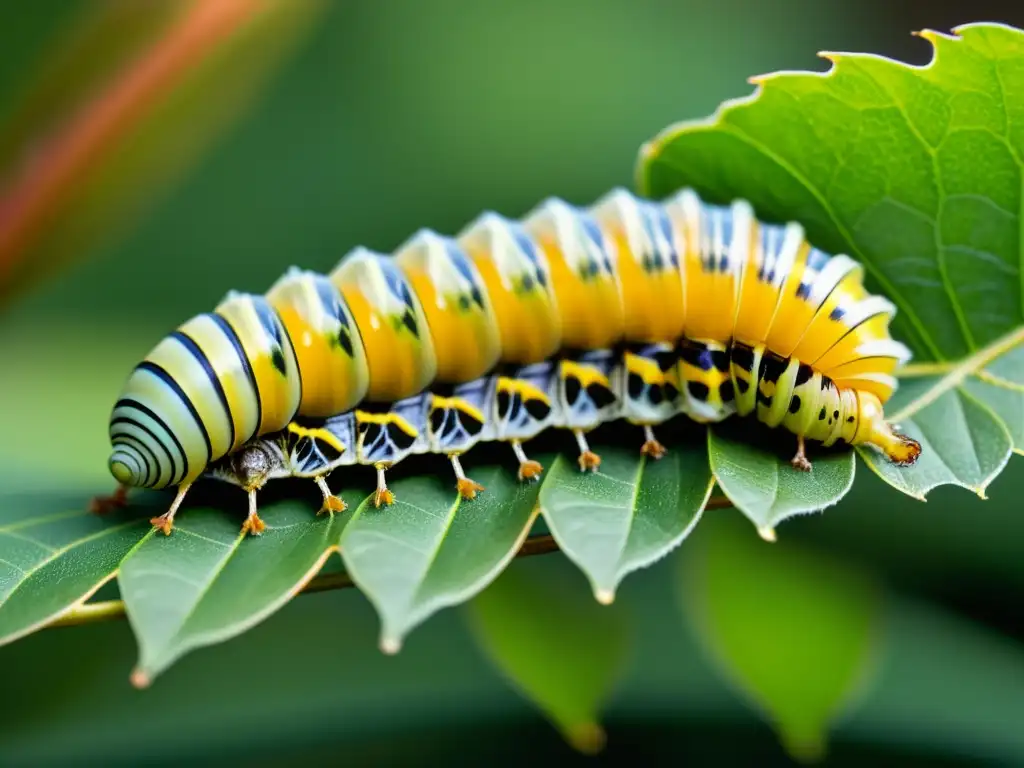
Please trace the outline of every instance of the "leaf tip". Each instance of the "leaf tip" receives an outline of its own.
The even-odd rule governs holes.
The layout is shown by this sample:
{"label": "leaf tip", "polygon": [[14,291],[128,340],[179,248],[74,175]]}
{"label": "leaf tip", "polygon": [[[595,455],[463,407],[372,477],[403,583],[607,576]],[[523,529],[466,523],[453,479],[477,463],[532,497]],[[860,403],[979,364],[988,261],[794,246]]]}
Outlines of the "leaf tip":
{"label": "leaf tip", "polygon": [[603,605],[610,605],[614,602],[615,596],[614,590],[610,589],[602,589],[604,588],[595,590],[595,598],[597,602]]}
{"label": "leaf tip", "polygon": [[382,637],[379,644],[380,651],[387,655],[396,655],[401,649],[402,645],[401,640],[395,637]]}
{"label": "leaf tip", "polygon": [[606,735],[602,727],[595,722],[586,722],[567,727],[564,731],[565,740],[576,750],[586,755],[594,755],[602,751],[606,742]]}
{"label": "leaf tip", "polygon": [[759,535],[765,542],[774,543],[777,541],[777,537],[775,529],[770,526],[761,526],[756,529]]}
{"label": "leaf tip", "polygon": [[135,668],[132,672],[129,679],[132,686],[140,690],[148,688],[151,684],[152,680],[148,674],[140,668]]}

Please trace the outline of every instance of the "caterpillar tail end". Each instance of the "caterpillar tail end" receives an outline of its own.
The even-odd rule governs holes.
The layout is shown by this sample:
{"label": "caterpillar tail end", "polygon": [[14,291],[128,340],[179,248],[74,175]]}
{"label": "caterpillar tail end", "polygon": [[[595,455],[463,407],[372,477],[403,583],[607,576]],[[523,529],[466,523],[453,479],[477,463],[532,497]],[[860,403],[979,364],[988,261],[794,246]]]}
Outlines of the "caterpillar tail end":
{"label": "caterpillar tail end", "polygon": [[860,394],[864,437],[859,432],[857,442],[872,445],[885,455],[890,462],[902,467],[913,465],[918,459],[922,451],[921,444],[912,438],[898,432],[885,420],[881,405],[876,398]]}
{"label": "caterpillar tail end", "polygon": [[894,431],[887,423],[884,432],[877,430],[872,443],[884,453],[890,462],[902,467],[911,466],[917,461],[922,451],[922,447],[919,442],[903,434]]}

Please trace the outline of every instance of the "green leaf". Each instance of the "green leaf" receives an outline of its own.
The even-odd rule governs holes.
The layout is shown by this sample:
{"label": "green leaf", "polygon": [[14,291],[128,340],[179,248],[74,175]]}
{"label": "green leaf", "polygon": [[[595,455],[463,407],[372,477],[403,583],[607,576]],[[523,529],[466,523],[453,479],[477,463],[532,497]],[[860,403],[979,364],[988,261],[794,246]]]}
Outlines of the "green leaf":
{"label": "green leaf", "polygon": [[122,559],[138,542],[149,523],[134,516],[118,515],[102,518],[87,511],[87,502],[46,502],[34,496],[0,498],[0,645],[4,645],[45,626],[83,603],[115,575]]}
{"label": "green leaf", "polygon": [[847,703],[872,667],[873,643],[881,613],[878,590],[866,576],[831,559],[784,543],[768,548],[720,512],[706,522],[681,561],[682,606],[686,616],[709,655],[723,673],[773,724],[790,754],[799,759],[814,759],[824,752],[828,725]]}
{"label": "green leaf", "polygon": [[[315,516],[307,504],[287,500],[260,510],[268,529],[261,536],[252,538],[240,532],[241,515],[234,518],[214,509],[190,508],[183,511],[170,538],[150,530],[136,550],[122,564],[118,580],[127,613],[139,645],[139,661],[132,675],[132,683],[141,688],[188,651],[235,637],[265,619],[289,601],[321,568],[331,553],[338,550],[341,534],[351,515],[346,512],[335,514],[331,520]],[[359,504],[363,494],[351,493],[342,496],[349,505]]]}
{"label": "green leaf", "polygon": [[578,750],[587,753],[598,752],[606,739],[598,721],[600,707],[607,697],[623,664],[627,646],[627,638],[621,615],[615,608],[604,608],[582,597],[571,584],[550,575],[559,576],[549,562],[523,561],[508,570],[493,584],[468,605],[467,615],[480,647],[501,672],[560,729],[567,741]]}
{"label": "green leaf", "polygon": [[406,634],[438,610],[468,600],[498,576],[525,540],[536,517],[537,484],[520,484],[507,466],[497,465],[467,469],[473,478],[485,486],[485,491],[470,501],[461,501],[454,489],[454,477],[426,475],[398,480],[391,485],[397,500],[392,506],[376,510],[368,498],[357,510],[344,533],[341,552],[348,574],[374,605],[381,619],[380,648],[387,653],[397,653]]}
{"label": "green leaf", "polygon": [[616,588],[625,576],[660,559],[681,543],[697,523],[713,486],[706,448],[700,442],[673,442],[668,455],[657,461],[642,457],[638,448],[612,447],[601,449],[602,462],[599,473],[581,474],[574,459],[559,455],[549,470],[540,492],[540,506],[549,528],[562,551],[585,572],[598,602],[607,604],[613,601]]}
{"label": "green leaf", "polygon": [[762,538],[775,542],[775,528],[779,522],[796,515],[819,511],[838,502],[852,487],[855,469],[854,453],[847,449],[815,454],[813,447],[808,447],[813,468],[809,474],[794,469],[788,460],[790,456],[780,452],[780,445],[795,446],[795,441],[785,432],[781,439],[778,430],[773,431],[750,429],[753,425],[724,423],[709,430],[708,449],[713,476],[727,497],[753,522]]}
{"label": "green leaf", "polygon": [[865,265],[869,287],[891,299],[900,308],[892,327],[923,363],[908,366],[904,373],[923,379],[901,383],[906,392],[888,408],[909,434],[925,443],[921,461],[911,470],[893,468],[867,450],[861,456],[889,483],[918,499],[938,485],[964,485],[980,494],[1002,468],[1024,432],[1024,367],[1018,355],[1024,336],[1021,248],[1022,169],[1024,146],[1024,33],[1000,24],[973,24],[955,29],[956,35],[922,32],[936,49],[929,66],[913,67],[881,57],[862,54],[822,54],[834,64],[828,73],[779,73],[754,79],[759,88],[751,97],[727,103],[709,120],[672,126],[643,148],[638,169],[640,188],[657,198],[688,185],[714,203],[744,196],[767,221],[796,220],[806,227],[810,241],[831,253],[847,253]]}

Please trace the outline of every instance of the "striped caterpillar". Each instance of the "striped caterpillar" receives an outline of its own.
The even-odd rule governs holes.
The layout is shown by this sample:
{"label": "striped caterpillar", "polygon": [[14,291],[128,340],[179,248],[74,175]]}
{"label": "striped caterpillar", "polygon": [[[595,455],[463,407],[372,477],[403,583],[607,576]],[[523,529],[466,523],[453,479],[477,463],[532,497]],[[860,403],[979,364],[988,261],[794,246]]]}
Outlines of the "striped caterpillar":
{"label": "striped caterpillar", "polygon": [[760,224],[745,201],[724,208],[705,204],[688,189],[661,203],[647,202],[617,188],[586,210],[551,198],[518,222],[485,212],[454,239],[422,229],[389,258],[358,247],[326,277],[292,267],[264,297],[231,292],[213,312],[194,317],[161,341],[131,374],[112,411],[110,470],[120,485],[112,497],[97,500],[96,509],[124,503],[129,486],[178,488],[171,509],[151,522],[167,535],[190,485],[204,474],[236,484],[248,493],[249,513],[242,530],[256,534],[265,528],[257,513],[256,492],[270,479],[289,476],[312,478],[323,492],[323,512],[343,511],[345,505],[328,487],[326,475],[343,464],[373,465],[378,473],[374,505],[393,503],[385,471],[409,454],[435,452],[449,457],[461,498],[470,499],[484,489],[465,474],[459,457],[478,441],[501,440],[512,446],[521,480],[537,479],[543,467],[528,458],[522,444],[548,427],[571,429],[578,445],[580,471],[596,471],[600,463],[585,434],[600,423],[621,418],[643,428],[642,453],[655,459],[665,454],[653,427],[680,413],[705,424],[738,413],[797,435],[793,467],[810,471],[804,440],[872,445],[897,464],[910,465],[920,456],[920,444],[890,428],[881,408],[897,386],[893,373],[910,352],[888,335],[895,306],[863,289],[863,268],[845,255],[829,256],[806,243],[801,226]]}

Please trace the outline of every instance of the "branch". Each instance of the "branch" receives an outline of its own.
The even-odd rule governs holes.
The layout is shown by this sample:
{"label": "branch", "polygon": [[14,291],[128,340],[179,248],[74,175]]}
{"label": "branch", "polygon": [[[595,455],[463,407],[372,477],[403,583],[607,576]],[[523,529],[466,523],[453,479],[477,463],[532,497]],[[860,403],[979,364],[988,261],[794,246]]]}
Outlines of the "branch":
{"label": "branch", "polygon": [[[75,626],[122,618],[126,615],[125,604],[121,599],[81,604],[73,607],[44,628]],[[353,587],[353,582],[346,573],[333,573],[315,577],[309,581],[299,594],[307,594]],[[552,535],[545,534],[528,538],[522,545],[514,557],[518,558],[551,553],[560,549]],[[732,501],[723,496],[710,497],[703,511],[733,507]]]}

